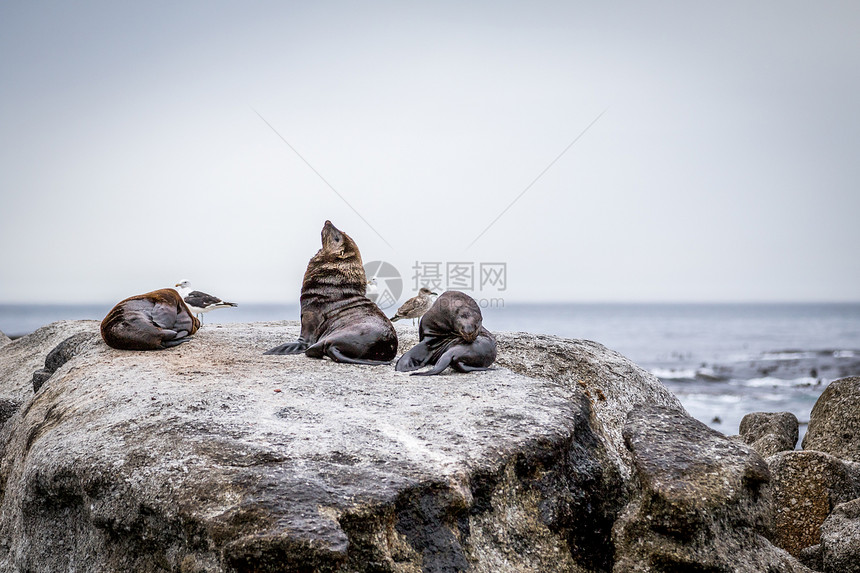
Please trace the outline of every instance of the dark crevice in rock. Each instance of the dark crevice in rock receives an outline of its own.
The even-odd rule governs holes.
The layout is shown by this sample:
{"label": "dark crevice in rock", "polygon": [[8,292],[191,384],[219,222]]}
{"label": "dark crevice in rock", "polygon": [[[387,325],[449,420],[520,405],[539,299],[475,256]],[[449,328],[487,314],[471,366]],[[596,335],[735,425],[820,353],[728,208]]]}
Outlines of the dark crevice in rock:
{"label": "dark crevice in rock", "polygon": [[44,383],[64,364],[77,355],[96,339],[94,334],[86,332],[82,332],[69,337],[64,340],[50,351],[46,358],[44,368],[34,372],[32,380],[34,392],[38,392]]}

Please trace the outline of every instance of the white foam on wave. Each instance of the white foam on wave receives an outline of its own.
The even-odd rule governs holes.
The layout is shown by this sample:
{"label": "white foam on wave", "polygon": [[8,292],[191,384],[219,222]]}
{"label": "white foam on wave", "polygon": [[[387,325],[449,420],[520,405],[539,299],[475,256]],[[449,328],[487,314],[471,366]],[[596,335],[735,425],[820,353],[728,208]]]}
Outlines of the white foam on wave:
{"label": "white foam on wave", "polygon": [[809,377],[804,377],[792,379],[783,379],[772,377],[763,377],[734,381],[734,384],[753,388],[772,387],[785,387],[812,386],[818,384],[820,379]]}
{"label": "white foam on wave", "polygon": [[855,351],[849,350],[838,350],[833,352],[833,358],[854,358],[856,355]]}
{"label": "white foam on wave", "polygon": [[813,355],[807,352],[765,352],[760,357],[761,360],[799,360],[812,357]]}
{"label": "white foam on wave", "polygon": [[692,369],[669,369],[655,368],[651,369],[651,373],[655,376],[661,379],[695,379],[696,375],[696,371]]}

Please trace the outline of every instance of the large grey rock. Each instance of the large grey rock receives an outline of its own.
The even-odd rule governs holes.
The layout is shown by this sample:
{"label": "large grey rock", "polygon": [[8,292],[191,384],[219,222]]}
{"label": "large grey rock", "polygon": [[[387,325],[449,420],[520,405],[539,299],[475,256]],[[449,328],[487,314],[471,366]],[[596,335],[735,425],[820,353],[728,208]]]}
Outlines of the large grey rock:
{"label": "large grey rock", "polygon": [[615,573],[635,573],[695,571],[749,573],[810,571],[789,555],[768,542],[772,517],[769,487],[770,476],[766,463],[755,451],[730,439],[681,412],[659,406],[644,406],[631,409],[623,434],[634,460],[642,491],[641,496],[632,501],[616,524],[614,534],[616,553]]}
{"label": "large grey rock", "polygon": [[27,336],[0,347],[0,428],[23,404],[31,399],[34,372],[44,368],[47,353],[65,339],[82,332],[98,332],[98,321],[60,321],[44,327]]}
{"label": "large grey rock", "polygon": [[499,352],[497,363],[525,375],[553,380],[571,389],[581,389],[589,399],[595,416],[612,450],[625,462],[619,469],[626,479],[630,479],[633,462],[622,435],[628,413],[634,406],[645,403],[681,411],[685,411],[677,398],[662,386],[653,375],[645,371],[620,354],[596,342],[585,340],[567,340],[552,336],[523,333],[507,333],[497,341]]}
{"label": "large grey rock", "polygon": [[850,377],[834,381],[824,390],[811,411],[808,429],[802,444],[803,449],[822,451],[842,459],[860,462],[860,377]]}
{"label": "large grey rock", "polygon": [[[98,341],[98,322],[56,324],[0,349],[3,392],[18,404],[0,433],[0,571],[362,571],[597,572],[612,568],[611,528],[636,486],[624,477],[634,474],[613,423],[636,401],[663,403],[682,413],[677,400],[652,376],[598,344],[500,333],[500,367],[492,371],[421,378],[395,372],[391,366],[352,366],[294,356],[263,356],[262,351],[298,335],[298,323],[205,326],[186,344],[164,351],[139,352],[114,350]],[[404,351],[415,338],[414,328],[399,329]],[[47,369],[36,394],[32,392],[33,372]]]}
{"label": "large grey rock", "polygon": [[860,499],[856,499],[835,507],[830,515],[821,526],[821,557],[824,573],[860,573]]}
{"label": "large grey rock", "polygon": [[773,542],[793,555],[799,556],[804,549],[819,543],[821,525],[836,506],[860,496],[860,464],[846,462],[825,453],[816,451],[790,451],[777,454],[767,459],[768,466],[771,473],[775,512],[775,526]]}
{"label": "large grey rock", "polygon": [[745,443],[749,445],[765,458],[782,451],[789,451],[794,450],[799,434],[799,424],[795,415],[788,412],[771,413],[761,412],[754,412],[744,416],[740,424],[739,433]]}

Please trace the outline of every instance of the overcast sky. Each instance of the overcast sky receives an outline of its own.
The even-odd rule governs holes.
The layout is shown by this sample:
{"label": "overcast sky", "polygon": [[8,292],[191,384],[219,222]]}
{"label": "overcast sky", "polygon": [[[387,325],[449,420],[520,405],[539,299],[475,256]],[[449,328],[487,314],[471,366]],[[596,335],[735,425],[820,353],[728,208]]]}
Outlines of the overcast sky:
{"label": "overcast sky", "polygon": [[319,233],[326,218],[356,239],[365,261],[384,260],[397,266],[411,295],[415,263],[506,263],[508,301],[860,301],[860,2],[772,2],[435,2],[234,2],[2,2],[0,15],[0,302],[110,302],[189,279],[195,287],[240,302],[296,302],[307,261],[319,247]]}

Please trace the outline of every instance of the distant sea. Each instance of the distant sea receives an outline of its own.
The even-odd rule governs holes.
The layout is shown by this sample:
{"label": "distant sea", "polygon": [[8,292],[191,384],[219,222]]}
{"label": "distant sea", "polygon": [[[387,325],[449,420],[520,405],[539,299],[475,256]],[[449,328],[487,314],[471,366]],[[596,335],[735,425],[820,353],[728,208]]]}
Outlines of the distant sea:
{"label": "distant sea", "polygon": [[[835,379],[860,373],[860,304],[509,304],[502,308],[484,308],[484,325],[492,331],[523,331],[594,340],[618,351],[660,378],[695,418],[726,434],[736,434],[743,415],[756,411],[792,411],[802,423],[801,436],[813,405],[826,386]],[[102,319],[113,304],[96,305],[0,305],[0,330],[13,337],[24,335],[59,319]],[[298,305],[243,304],[234,309],[217,310],[204,316],[204,324],[299,319]]]}

